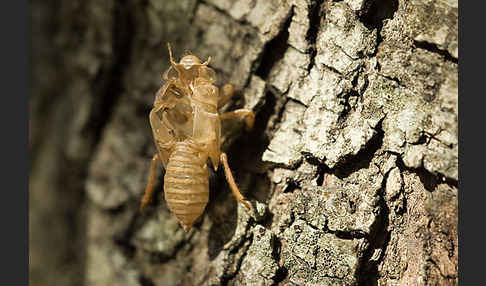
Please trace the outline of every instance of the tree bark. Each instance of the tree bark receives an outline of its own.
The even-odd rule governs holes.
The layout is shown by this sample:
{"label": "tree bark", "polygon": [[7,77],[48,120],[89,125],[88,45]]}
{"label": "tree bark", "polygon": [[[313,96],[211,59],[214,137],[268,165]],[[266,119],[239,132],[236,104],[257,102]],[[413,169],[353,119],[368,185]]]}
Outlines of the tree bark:
{"label": "tree bark", "polygon": [[[94,1],[36,1],[32,2],[32,90],[30,132],[32,163],[30,178],[30,283],[36,285],[458,285],[457,197],[458,186],[458,1],[385,0],[272,0]],[[223,124],[223,145],[241,191],[253,204],[251,212],[235,201],[221,171],[211,172],[210,203],[191,231],[185,234],[165,204],[162,188],[163,168],[158,168],[160,184],[145,216],[138,211],[152,155],[156,152],[148,120],[155,92],[163,84],[161,76],[169,65],[166,42],[171,42],[176,60],[189,51],[204,60],[210,56],[218,77],[217,84],[235,83],[238,95],[227,110],[245,106],[257,113],[254,130],[247,132],[238,120]]]}

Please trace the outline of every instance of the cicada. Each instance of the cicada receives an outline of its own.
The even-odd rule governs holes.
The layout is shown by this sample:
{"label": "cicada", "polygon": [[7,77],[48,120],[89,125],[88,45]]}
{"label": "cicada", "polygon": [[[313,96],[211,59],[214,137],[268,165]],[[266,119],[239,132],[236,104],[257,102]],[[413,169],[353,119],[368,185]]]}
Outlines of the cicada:
{"label": "cicada", "polygon": [[156,146],[158,152],[153,156],[150,166],[148,182],[141,203],[142,212],[152,197],[156,183],[155,169],[158,164],[162,164],[165,169],[164,186],[165,199],[170,210],[177,218],[185,231],[189,231],[194,223],[202,214],[209,200],[209,182],[208,161],[216,171],[222,162],[227,181],[237,201],[242,203],[248,210],[251,206],[241,193],[235,181],[228,163],[228,157],[221,149],[221,120],[233,118],[240,118],[245,120],[246,127],[249,131],[253,127],[255,116],[250,109],[241,109],[221,114],[217,111],[224,105],[229,102],[234,93],[234,87],[231,83],[225,85],[220,89],[214,85],[216,78],[214,70],[209,67],[211,56],[204,62],[194,55],[185,55],[178,63],[174,61],[170,44],[168,44],[170,61],[171,65],[163,75],[165,83],[156,93],[154,103],[149,118]]}

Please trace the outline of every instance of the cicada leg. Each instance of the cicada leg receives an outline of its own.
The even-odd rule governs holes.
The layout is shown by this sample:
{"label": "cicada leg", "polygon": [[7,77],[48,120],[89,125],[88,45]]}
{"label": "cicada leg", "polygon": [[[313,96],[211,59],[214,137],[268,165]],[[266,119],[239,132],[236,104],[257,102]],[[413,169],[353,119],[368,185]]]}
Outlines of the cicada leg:
{"label": "cicada leg", "polygon": [[239,202],[243,203],[248,210],[251,210],[251,206],[241,193],[233,177],[231,170],[229,166],[227,157],[226,153],[221,153],[220,158],[223,164],[224,168],[225,175],[228,183],[231,189],[233,194],[238,202]]}
{"label": "cicada leg", "polygon": [[234,85],[229,83],[227,83],[220,89],[221,93],[221,95],[219,99],[218,100],[218,108],[220,108],[227,104],[230,101],[234,94]]}
{"label": "cicada leg", "polygon": [[240,119],[244,118],[245,120],[246,129],[250,131],[253,127],[255,119],[255,115],[254,112],[248,109],[239,109],[233,111],[221,114],[220,115],[220,119],[223,120],[234,118],[240,118]]}
{"label": "cicada leg", "polygon": [[158,153],[153,156],[153,157],[151,161],[149,172],[149,178],[148,183],[145,189],[144,194],[141,201],[140,212],[144,213],[145,206],[149,203],[151,199],[155,189],[156,182],[156,178],[155,171],[157,163],[160,163]]}

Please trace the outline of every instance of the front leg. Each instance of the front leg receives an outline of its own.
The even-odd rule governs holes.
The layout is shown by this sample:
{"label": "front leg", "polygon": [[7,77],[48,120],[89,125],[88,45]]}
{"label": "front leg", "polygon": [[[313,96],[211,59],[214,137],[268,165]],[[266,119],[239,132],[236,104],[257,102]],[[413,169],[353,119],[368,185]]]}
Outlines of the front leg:
{"label": "front leg", "polygon": [[234,85],[229,83],[227,83],[220,89],[221,93],[221,95],[219,99],[218,100],[218,109],[222,107],[228,103],[233,96],[234,94]]}
{"label": "front leg", "polygon": [[145,206],[149,203],[154,192],[156,183],[155,169],[157,163],[160,163],[158,153],[153,156],[153,157],[151,161],[149,173],[149,180],[144,192],[141,202],[140,210],[143,214],[144,212]]}

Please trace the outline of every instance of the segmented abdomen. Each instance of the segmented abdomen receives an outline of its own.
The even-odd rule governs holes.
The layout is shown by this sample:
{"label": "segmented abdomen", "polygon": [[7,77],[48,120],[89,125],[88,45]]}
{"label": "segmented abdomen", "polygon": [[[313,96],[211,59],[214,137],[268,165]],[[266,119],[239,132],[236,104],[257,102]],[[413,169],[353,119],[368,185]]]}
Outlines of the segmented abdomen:
{"label": "segmented abdomen", "polygon": [[176,144],[169,158],[164,179],[164,186],[165,198],[169,208],[179,220],[185,231],[188,231],[197,218],[202,214],[209,199],[209,185],[207,163],[207,158],[201,158],[193,143],[187,141],[183,141]]}

